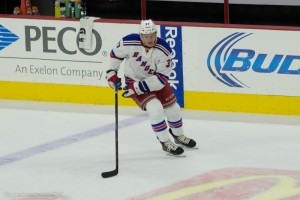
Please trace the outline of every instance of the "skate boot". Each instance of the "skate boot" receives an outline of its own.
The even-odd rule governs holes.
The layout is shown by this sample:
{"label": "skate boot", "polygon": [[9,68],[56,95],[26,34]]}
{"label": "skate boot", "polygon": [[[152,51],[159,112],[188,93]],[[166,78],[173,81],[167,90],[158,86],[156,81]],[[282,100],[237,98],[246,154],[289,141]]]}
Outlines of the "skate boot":
{"label": "skate boot", "polygon": [[176,144],[180,144],[186,147],[192,148],[196,146],[196,142],[194,140],[187,137],[183,135],[179,136],[174,135],[171,129],[169,129],[170,134],[172,135]]}
{"label": "skate boot", "polygon": [[165,141],[167,142],[160,142],[162,146],[162,149],[167,152],[173,155],[179,155],[183,153],[184,151],[183,149],[175,144],[170,140]]}

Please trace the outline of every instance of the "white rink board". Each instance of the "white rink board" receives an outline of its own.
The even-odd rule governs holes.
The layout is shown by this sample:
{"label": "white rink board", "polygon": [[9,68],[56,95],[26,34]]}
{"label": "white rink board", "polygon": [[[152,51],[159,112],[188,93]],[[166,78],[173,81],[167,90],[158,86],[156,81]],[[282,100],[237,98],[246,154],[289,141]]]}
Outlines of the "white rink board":
{"label": "white rink board", "polygon": [[[300,60],[299,39],[300,31],[267,30],[253,29],[191,27],[182,26],[182,35],[184,91],[232,93],[293,96],[300,96]],[[99,35],[102,41],[97,41],[97,45],[101,46],[100,50],[94,55],[87,55],[81,52],[77,46],[76,39],[79,29],[79,21],[47,20],[17,19],[11,18],[0,18],[1,25],[20,38],[0,51],[0,81],[30,82],[98,86],[106,86],[105,73],[109,60],[109,54],[111,50],[123,36],[138,31],[138,24],[114,23],[94,23],[94,29]],[[222,68],[232,54],[233,50],[244,50],[254,53],[253,58],[246,58],[250,64],[250,68],[245,70],[243,61],[235,62],[234,66],[243,67],[242,71],[227,71]],[[274,71],[261,73],[253,70],[254,63],[259,54],[266,54],[266,58],[262,63],[262,70],[269,67],[275,55],[283,55]],[[291,73],[278,73],[288,56],[295,56],[292,62],[283,66],[289,66],[283,71]],[[226,78],[240,85],[240,87],[233,87],[218,80]],[[219,51],[221,56],[220,62],[221,69],[216,68],[216,56]],[[94,42],[91,52],[96,49],[96,42]],[[238,58],[244,58],[244,54],[239,54]],[[218,43],[223,40],[229,44]],[[53,73],[42,74],[48,70]],[[68,70],[74,74],[67,75]],[[27,40],[25,35],[27,29]]]}
{"label": "white rink board", "polygon": [[[300,32],[296,31],[279,31],[271,30],[220,28],[183,27],[184,39],[183,45],[184,59],[184,70],[185,90],[192,91],[215,92],[237,93],[250,94],[282,95],[291,96],[300,96],[300,61],[299,38]],[[255,56],[249,60],[251,64],[250,68],[245,71],[232,71],[234,72],[218,70],[238,83],[235,78],[244,83],[243,87],[231,87],[217,80],[209,70],[208,64],[208,60],[217,76],[221,77],[216,70],[216,53],[219,49],[221,53],[221,66],[224,66],[224,56],[228,58],[233,49],[241,49],[248,50],[255,52]],[[268,68],[273,58],[276,54],[283,55],[282,59],[274,72],[266,72],[262,73],[253,71],[254,62],[259,54],[268,54],[262,65],[262,68]],[[279,69],[287,55],[299,56],[289,66],[288,70],[296,74],[278,74]],[[244,34],[229,43],[221,50],[222,45],[217,45],[220,41],[235,33],[239,33]],[[207,59],[212,49],[217,46],[217,48],[212,55],[211,59]],[[243,66],[242,62],[236,62],[235,66]],[[247,57],[241,54],[240,57]]]}
{"label": "white rink board", "polygon": [[[132,30],[138,30],[138,25],[132,24],[94,23],[93,29],[99,33],[101,40],[97,40],[95,34],[93,34],[93,45],[91,50],[86,50],[87,53],[80,52],[76,41],[80,26],[78,21],[45,20],[19,19],[0,18],[0,24],[7,29],[19,37],[19,39],[4,49],[0,51],[0,80],[5,81],[28,82],[50,83],[65,84],[101,86],[107,86],[105,79],[105,69],[108,64],[109,58],[109,54],[113,46],[124,36],[132,32]],[[97,51],[96,43],[101,50]],[[95,55],[85,55],[90,54],[95,51]],[[27,29],[27,37],[24,35]]]}

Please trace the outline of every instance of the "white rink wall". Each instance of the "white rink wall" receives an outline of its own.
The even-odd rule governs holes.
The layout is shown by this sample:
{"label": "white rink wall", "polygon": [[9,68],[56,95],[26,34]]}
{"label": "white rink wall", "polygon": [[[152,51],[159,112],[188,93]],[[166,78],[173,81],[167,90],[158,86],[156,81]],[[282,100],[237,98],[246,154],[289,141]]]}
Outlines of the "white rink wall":
{"label": "white rink wall", "polygon": [[[158,35],[167,40],[172,49],[173,57],[173,72],[170,78],[170,82],[176,94],[181,107],[189,109],[205,110],[296,115],[300,115],[300,52],[297,45],[300,32],[297,28],[283,28],[256,26],[229,26],[211,24],[187,23],[157,22],[159,30]],[[111,90],[107,85],[105,78],[105,73],[109,60],[109,54],[112,47],[125,35],[137,32],[139,21],[127,20],[97,20],[93,25],[92,47],[88,50],[79,48],[78,41],[78,36],[80,25],[78,20],[57,20],[50,18],[29,19],[5,17],[0,16],[1,33],[6,41],[1,42],[0,57],[0,88],[2,92],[0,98],[5,99],[16,99],[93,104],[113,104]],[[120,105],[135,105],[129,100],[121,99]]]}

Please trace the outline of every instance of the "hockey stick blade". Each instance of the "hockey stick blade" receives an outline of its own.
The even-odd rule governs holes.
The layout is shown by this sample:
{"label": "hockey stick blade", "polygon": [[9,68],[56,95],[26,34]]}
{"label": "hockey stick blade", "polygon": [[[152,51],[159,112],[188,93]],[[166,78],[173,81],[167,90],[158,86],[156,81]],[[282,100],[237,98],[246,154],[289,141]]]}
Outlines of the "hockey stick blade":
{"label": "hockey stick blade", "polygon": [[117,175],[118,173],[118,169],[114,169],[116,170],[105,172],[104,172],[101,174],[103,178],[109,178]]}

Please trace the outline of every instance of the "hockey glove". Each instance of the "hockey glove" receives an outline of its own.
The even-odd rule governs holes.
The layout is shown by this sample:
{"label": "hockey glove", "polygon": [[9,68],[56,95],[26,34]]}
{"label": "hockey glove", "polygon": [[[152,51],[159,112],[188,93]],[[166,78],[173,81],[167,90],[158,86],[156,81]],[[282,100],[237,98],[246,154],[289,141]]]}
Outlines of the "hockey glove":
{"label": "hockey glove", "polygon": [[149,92],[146,88],[145,90],[145,86],[147,87],[146,83],[143,81],[138,81],[140,82],[135,82],[132,84],[130,84],[125,87],[124,88],[125,92],[122,95],[123,97],[128,98],[133,98],[139,95],[143,94],[147,92]]}
{"label": "hockey glove", "polygon": [[107,76],[106,76],[109,86],[114,89],[114,88],[118,88],[118,90],[119,90],[123,89],[121,87],[122,83],[121,78],[120,79],[117,75],[117,72],[113,70],[109,70],[105,73],[107,73]]}

